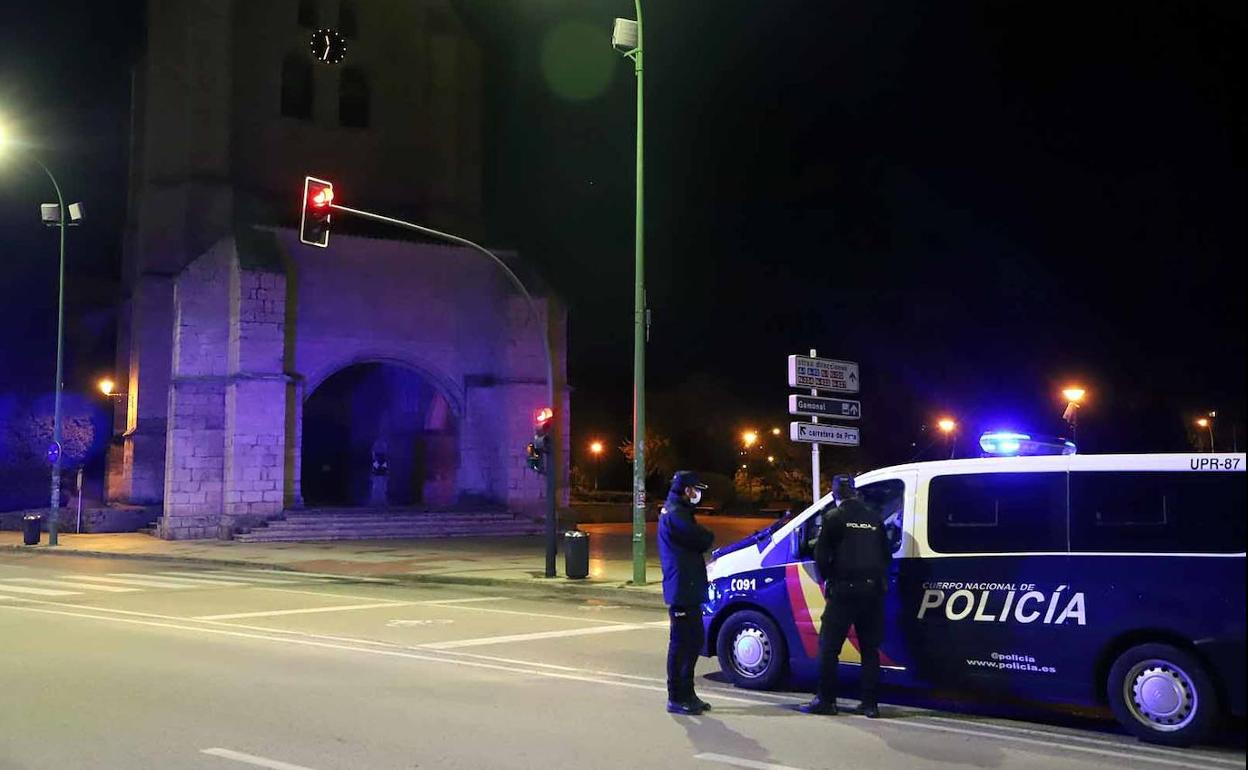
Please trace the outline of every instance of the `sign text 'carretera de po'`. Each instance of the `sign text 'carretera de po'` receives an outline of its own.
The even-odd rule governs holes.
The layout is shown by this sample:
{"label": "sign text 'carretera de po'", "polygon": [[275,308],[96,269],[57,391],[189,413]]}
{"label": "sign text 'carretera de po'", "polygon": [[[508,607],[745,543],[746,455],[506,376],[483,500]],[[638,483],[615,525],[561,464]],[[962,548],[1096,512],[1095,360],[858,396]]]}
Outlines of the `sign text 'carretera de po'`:
{"label": "sign text 'carretera de po'", "polygon": [[799,422],[790,422],[790,440],[800,442],[847,446],[858,446],[860,442],[859,435],[859,429],[855,427]]}
{"label": "sign text 'carretera de po'", "polygon": [[790,387],[815,389],[847,393],[859,393],[859,371],[858,364],[853,362],[796,355],[789,355],[788,360],[788,383]]}
{"label": "sign text 'carretera de po'", "polygon": [[826,416],[840,419],[855,420],[861,418],[861,403],[856,400],[852,400],[796,395],[789,395],[788,400],[789,414],[794,415],[806,415],[820,417]]}

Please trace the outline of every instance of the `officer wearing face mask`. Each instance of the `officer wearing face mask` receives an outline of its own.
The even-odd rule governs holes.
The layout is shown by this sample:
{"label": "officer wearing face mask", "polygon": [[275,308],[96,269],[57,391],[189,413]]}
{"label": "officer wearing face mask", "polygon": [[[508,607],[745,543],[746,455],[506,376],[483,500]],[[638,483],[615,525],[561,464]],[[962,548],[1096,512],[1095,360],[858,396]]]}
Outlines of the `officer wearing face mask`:
{"label": "officer wearing face mask", "polygon": [[698,698],[694,691],[694,670],[704,639],[701,606],[707,595],[707,581],[704,554],[709,550],[714,538],[713,533],[696,522],[695,509],[706,487],[692,471],[680,471],[675,474],[658,523],[658,542],[662,568],[664,600],[669,605],[670,633],[667,663],[668,713],[695,715],[710,709],[711,705]]}

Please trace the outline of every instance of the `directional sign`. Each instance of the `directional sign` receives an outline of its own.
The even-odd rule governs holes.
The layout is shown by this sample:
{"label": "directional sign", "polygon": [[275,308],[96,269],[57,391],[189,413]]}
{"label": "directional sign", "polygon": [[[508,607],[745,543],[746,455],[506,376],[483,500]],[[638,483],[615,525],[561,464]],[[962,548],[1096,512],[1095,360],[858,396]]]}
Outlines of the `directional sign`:
{"label": "directional sign", "polygon": [[61,451],[61,445],[57,442],[53,441],[49,446],[47,452],[47,462],[50,464],[55,464],[60,457]]}
{"label": "directional sign", "polygon": [[852,362],[795,355],[789,355],[788,360],[788,383],[790,387],[809,388],[847,393],[859,393],[859,370],[857,362]]}
{"label": "directional sign", "polygon": [[790,415],[805,415],[821,417],[826,416],[842,419],[858,420],[861,416],[861,403],[855,400],[851,400],[795,395],[790,395],[788,399],[789,411]]}
{"label": "directional sign", "polygon": [[792,441],[810,443],[849,446],[858,446],[860,442],[859,437],[859,428],[853,427],[797,422],[790,422],[790,437]]}

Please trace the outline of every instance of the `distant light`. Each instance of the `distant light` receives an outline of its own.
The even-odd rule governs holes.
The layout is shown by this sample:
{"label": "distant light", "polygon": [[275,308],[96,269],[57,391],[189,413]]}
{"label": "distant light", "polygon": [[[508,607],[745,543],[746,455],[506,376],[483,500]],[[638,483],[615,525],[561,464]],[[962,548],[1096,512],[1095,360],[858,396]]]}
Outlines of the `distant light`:
{"label": "distant light", "polygon": [[1062,393],[1064,397],[1068,402],[1077,404],[1081,402],[1086,395],[1086,391],[1084,388],[1076,387],[1070,387],[1063,390]]}
{"label": "distant light", "polygon": [[599,441],[592,441],[589,448],[591,453],[596,456],[601,455],[604,450],[604,446],[603,442]]}
{"label": "distant light", "polygon": [[1205,428],[1209,426],[1209,420],[1204,417],[1197,419],[1196,423],[1200,428]]}
{"label": "distant light", "polygon": [[102,393],[107,396],[113,394],[115,388],[115,384],[113,380],[105,378],[98,381],[98,387],[101,392]]}
{"label": "distant light", "polygon": [[780,436],[782,432],[780,428],[774,426],[771,430],[772,435],[776,436]]}
{"label": "distant light", "polygon": [[766,460],[770,463],[774,463],[775,461],[775,457],[769,455]]}
{"label": "distant light", "polygon": [[535,411],[534,416],[535,425],[536,424],[540,426],[549,422],[553,417],[553,410],[549,407],[544,407]]}
{"label": "distant light", "polygon": [[938,428],[943,432],[947,434],[951,433],[957,426],[954,420],[947,418],[941,418],[937,424]]}
{"label": "distant light", "polygon": [[757,432],[753,430],[746,430],[741,435],[742,442],[747,448],[751,447],[757,443],[759,437]]}

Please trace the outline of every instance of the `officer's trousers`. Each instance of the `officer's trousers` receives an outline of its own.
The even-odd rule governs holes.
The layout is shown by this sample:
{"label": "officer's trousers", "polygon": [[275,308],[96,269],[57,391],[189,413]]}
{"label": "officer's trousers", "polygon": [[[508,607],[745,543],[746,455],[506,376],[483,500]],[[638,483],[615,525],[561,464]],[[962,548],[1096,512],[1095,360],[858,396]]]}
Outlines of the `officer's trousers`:
{"label": "officer's trousers", "polygon": [[694,675],[697,659],[704,640],[704,632],[700,607],[671,606],[669,610],[670,632],[667,660],[667,684],[669,700],[675,702],[689,702],[694,696]]}
{"label": "officer's trousers", "polygon": [[877,705],[880,664],[878,649],[882,639],[883,621],[884,586],[880,579],[829,582],[826,605],[822,617],[820,639],[820,675],[817,695],[825,702],[835,703],[837,690],[839,655],[851,625],[855,628],[862,660],[861,673],[861,700],[864,705]]}

